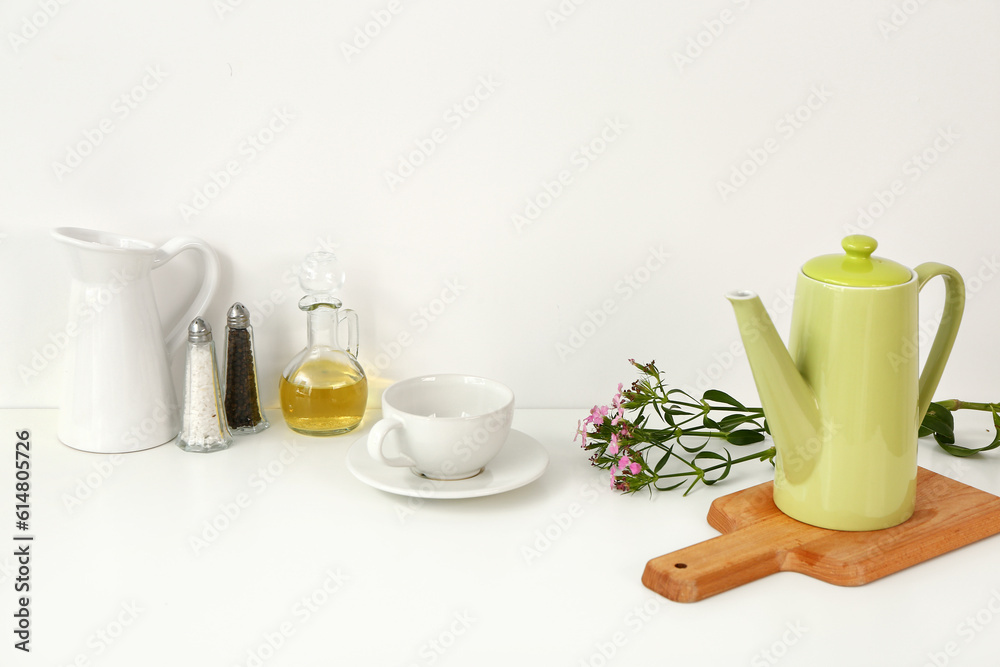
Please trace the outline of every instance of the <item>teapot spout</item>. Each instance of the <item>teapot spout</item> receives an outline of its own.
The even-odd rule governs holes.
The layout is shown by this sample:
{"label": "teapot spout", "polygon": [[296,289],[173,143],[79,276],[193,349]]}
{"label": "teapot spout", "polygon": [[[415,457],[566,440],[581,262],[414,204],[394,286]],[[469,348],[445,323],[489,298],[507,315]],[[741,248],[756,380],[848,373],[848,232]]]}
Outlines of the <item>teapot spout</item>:
{"label": "teapot spout", "polygon": [[792,481],[793,476],[806,476],[812,468],[822,443],[821,418],[814,392],[802,376],[776,330],[759,297],[751,291],[734,291],[725,295],[733,306],[746,352],[768,425],[786,476]]}

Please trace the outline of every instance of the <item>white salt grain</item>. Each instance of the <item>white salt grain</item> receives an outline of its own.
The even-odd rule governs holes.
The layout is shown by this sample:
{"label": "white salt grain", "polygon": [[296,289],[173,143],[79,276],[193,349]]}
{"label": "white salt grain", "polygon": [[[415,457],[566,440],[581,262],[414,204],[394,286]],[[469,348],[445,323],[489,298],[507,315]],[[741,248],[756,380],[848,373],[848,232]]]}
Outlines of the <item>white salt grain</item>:
{"label": "white salt grain", "polygon": [[213,356],[210,343],[189,345],[186,378],[185,409],[180,437],[182,444],[198,449],[213,447],[225,441],[224,435],[218,408],[218,390]]}

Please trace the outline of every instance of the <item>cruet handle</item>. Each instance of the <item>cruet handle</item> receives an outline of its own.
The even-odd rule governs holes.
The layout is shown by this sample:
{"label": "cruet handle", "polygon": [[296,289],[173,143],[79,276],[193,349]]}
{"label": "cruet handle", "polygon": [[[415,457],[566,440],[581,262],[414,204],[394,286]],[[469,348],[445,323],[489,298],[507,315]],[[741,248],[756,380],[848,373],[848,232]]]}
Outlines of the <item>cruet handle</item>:
{"label": "cruet handle", "polygon": [[152,265],[153,270],[160,267],[184,250],[196,250],[201,256],[204,266],[204,276],[199,291],[186,311],[170,326],[164,327],[168,331],[165,338],[168,353],[173,353],[182,345],[186,337],[187,326],[194,317],[204,313],[205,308],[213,296],[218,282],[219,264],[215,251],[203,240],[193,237],[177,237],[166,242],[156,250]]}
{"label": "cruet handle", "polygon": [[945,265],[929,261],[914,268],[918,281],[918,289],[922,289],[932,277],[943,276],[946,288],[944,309],[933,344],[919,378],[918,413],[918,423],[923,420],[939,382],[955,341],[964,310],[965,298],[965,286],[961,275],[954,269]]}
{"label": "cruet handle", "polygon": [[339,328],[341,322],[347,321],[348,336],[345,348],[351,355],[357,358],[359,349],[359,322],[357,312],[351,309],[342,308],[338,310],[338,319],[337,324]]}

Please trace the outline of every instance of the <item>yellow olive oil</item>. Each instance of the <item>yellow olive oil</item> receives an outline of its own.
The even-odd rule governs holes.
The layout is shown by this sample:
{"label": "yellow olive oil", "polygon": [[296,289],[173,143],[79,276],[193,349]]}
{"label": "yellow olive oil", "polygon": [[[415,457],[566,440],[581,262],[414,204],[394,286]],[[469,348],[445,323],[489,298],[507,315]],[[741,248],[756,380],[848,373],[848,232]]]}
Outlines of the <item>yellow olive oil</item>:
{"label": "yellow olive oil", "polygon": [[279,382],[279,392],[282,411],[287,424],[294,431],[308,435],[323,436],[334,435],[347,432],[355,428],[363,418],[367,401],[368,390],[366,377],[351,366],[328,358],[321,358],[307,361],[293,371],[290,377],[282,377]]}

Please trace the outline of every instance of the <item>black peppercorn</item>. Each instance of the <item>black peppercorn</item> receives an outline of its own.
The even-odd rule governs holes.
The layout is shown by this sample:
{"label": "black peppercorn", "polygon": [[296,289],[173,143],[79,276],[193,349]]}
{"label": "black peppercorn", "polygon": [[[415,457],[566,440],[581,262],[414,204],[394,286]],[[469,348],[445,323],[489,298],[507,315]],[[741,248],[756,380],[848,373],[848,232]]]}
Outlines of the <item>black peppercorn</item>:
{"label": "black peppercorn", "polygon": [[238,301],[230,309],[227,315],[227,335],[226,376],[224,406],[228,425],[234,434],[254,433],[266,429],[269,425],[261,410],[253,348],[252,331],[249,321],[249,311]]}

